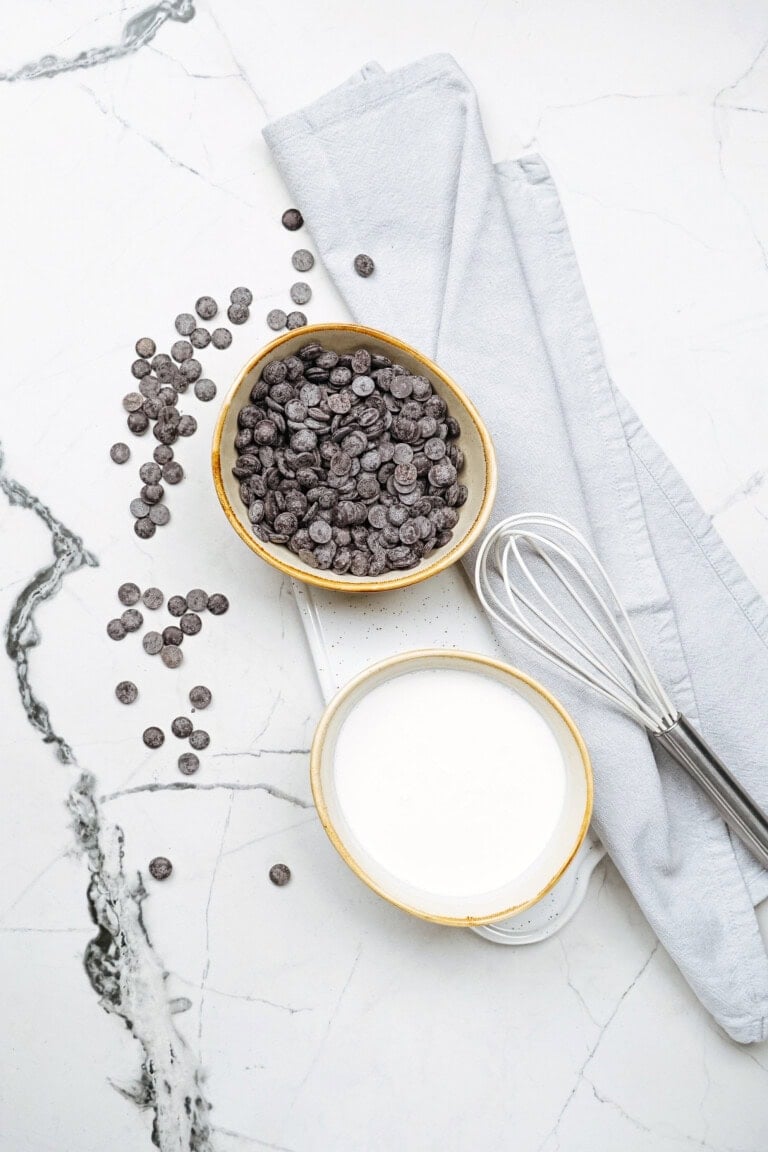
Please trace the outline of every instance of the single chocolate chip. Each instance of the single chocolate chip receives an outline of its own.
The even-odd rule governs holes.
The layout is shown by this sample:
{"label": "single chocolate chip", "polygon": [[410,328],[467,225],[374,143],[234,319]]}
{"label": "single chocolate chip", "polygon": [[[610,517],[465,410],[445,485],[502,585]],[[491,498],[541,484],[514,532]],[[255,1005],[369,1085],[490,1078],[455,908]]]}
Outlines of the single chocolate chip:
{"label": "single chocolate chip", "polygon": [[217,393],[216,385],[211,379],[203,378],[197,381],[194,386],[194,391],[195,395],[200,401],[207,402],[213,400]]}
{"label": "single chocolate chip", "polygon": [[144,402],[144,398],[140,392],[133,391],[128,393],[123,397],[122,404],[124,409],[131,414],[141,410]]}
{"label": "single chocolate chip", "polygon": [[353,261],[354,268],[358,275],[364,278],[371,276],[375,269],[374,263],[370,256],[363,254],[358,254]]}
{"label": "single chocolate chip", "polygon": [[298,272],[308,272],[313,266],[315,261],[312,253],[305,249],[299,249],[293,253],[291,258],[293,266]]}
{"label": "single chocolate chip", "polygon": [[161,659],[168,668],[174,669],[180,666],[183,660],[183,654],[180,647],[176,645],[164,645],[160,653]]}
{"label": "single chocolate chip", "polygon": [[294,208],[289,208],[283,214],[281,220],[282,224],[287,230],[292,231],[298,230],[303,226],[304,222],[303,216],[299,210]]}
{"label": "single chocolate chip", "polygon": [[195,635],[199,633],[202,627],[202,622],[200,616],[193,612],[184,614],[180,617],[179,624],[182,631],[185,635]]}
{"label": "single chocolate chip", "polygon": [[169,598],[167,607],[171,615],[175,617],[181,617],[187,610],[187,601],[183,596],[175,595]]}
{"label": "single chocolate chip", "polygon": [[144,744],[149,748],[154,750],[162,746],[165,738],[162,730],[156,726],[150,726],[144,730],[142,737]]}
{"label": "single chocolate chip", "polygon": [[178,757],[178,767],[180,772],[185,775],[191,775],[197,772],[200,766],[199,758],[192,752],[185,752]]}
{"label": "single chocolate chip", "polygon": [[198,316],[205,320],[209,320],[216,316],[218,309],[217,302],[210,296],[202,296],[196,301],[195,308]]}
{"label": "single chocolate chip", "polygon": [[132,681],[120,681],[115,688],[115,694],[119,702],[125,705],[133,704],[138,696],[138,688]]}
{"label": "single chocolate chip", "polygon": [[117,442],[110,447],[110,456],[113,462],[117,464],[124,464],[130,457],[130,450],[127,444],[121,442]]}
{"label": "single chocolate chip", "polygon": [[114,640],[122,640],[126,634],[126,630],[123,622],[119,619],[116,618],[109,621],[106,627],[106,630],[109,637]]}
{"label": "single chocolate chip", "polygon": [[230,303],[237,305],[243,305],[247,307],[251,305],[253,298],[251,291],[246,287],[239,286],[233,289],[230,295]]}
{"label": "single chocolate chip", "polygon": [[228,328],[219,327],[212,332],[212,343],[215,348],[220,349],[226,349],[231,345],[232,339],[232,335]]}
{"label": "single chocolate chip", "polygon": [[141,590],[137,584],[130,582],[122,583],[118,590],[117,595],[120,602],[127,607],[131,607],[138,603],[141,596]]}
{"label": "single chocolate chip", "polygon": [[172,720],[171,729],[173,734],[178,738],[186,739],[191,735],[194,726],[188,717],[180,716]]}
{"label": "single chocolate chip", "polygon": [[171,516],[169,508],[163,504],[156,504],[151,507],[149,511],[149,518],[151,522],[157,526],[164,526],[169,523]]}
{"label": "single chocolate chip", "polygon": [[163,646],[163,639],[161,633],[157,631],[149,631],[142,637],[142,645],[146,653],[150,655],[157,655],[161,650]]}
{"label": "single chocolate chip", "polygon": [[143,411],[136,411],[130,413],[127,418],[127,425],[130,431],[136,435],[143,435],[147,430],[149,426],[149,419]]}
{"label": "single chocolate chip", "polygon": [[286,327],[287,315],[282,309],[273,309],[268,313],[266,318],[267,324],[273,331],[279,331]]}
{"label": "single chocolate chip", "polygon": [[279,886],[283,886],[287,884],[291,878],[291,872],[288,866],[284,864],[274,864],[269,871],[269,878],[274,885]]}
{"label": "single chocolate chip", "polygon": [[178,433],[176,427],[166,422],[157,421],[153,430],[154,436],[163,444],[171,445],[178,439]]}
{"label": "single chocolate chip", "polygon": [[182,313],[177,316],[174,322],[174,326],[179,334],[184,337],[189,337],[195,329],[197,325],[196,319],[192,314],[186,313]]}
{"label": "single chocolate chip", "polygon": [[139,358],[132,363],[131,368],[132,375],[137,379],[141,379],[147,376],[151,373],[151,366],[147,359]]}
{"label": "single chocolate chip", "polygon": [[199,349],[204,349],[211,343],[211,335],[208,329],[201,327],[197,327],[190,333],[189,338],[194,348]]}
{"label": "single chocolate chip", "polygon": [[152,505],[157,503],[162,499],[164,492],[162,485],[158,484],[145,484],[140,491],[140,498],[147,504]]}
{"label": "single chocolate chip", "polygon": [[153,586],[146,589],[142,595],[142,600],[145,606],[151,610],[156,610],[160,608],[164,601],[164,593],[158,588]]}
{"label": "single chocolate chip", "polygon": [[171,861],[165,857],[159,856],[152,859],[149,864],[149,871],[153,878],[159,881],[165,880],[171,875],[173,867]]}
{"label": "single chocolate chip", "polygon": [[307,324],[307,317],[302,311],[293,311],[288,314],[286,321],[286,327],[290,330],[294,330]]}
{"label": "single chocolate chip", "polygon": [[173,449],[169,446],[161,444],[153,450],[153,457],[156,462],[162,466],[164,466],[172,461],[174,457]]}
{"label": "single chocolate chip", "polygon": [[193,383],[200,378],[202,372],[202,368],[198,360],[191,358],[182,363],[179,370],[184,381],[188,384]]}
{"label": "single chocolate chip", "polygon": [[153,368],[157,373],[158,369],[171,367],[172,362],[170,356],[164,353],[159,353],[154,356],[151,362]]}
{"label": "single chocolate chip", "polygon": [[249,308],[243,304],[230,304],[227,311],[228,318],[233,325],[240,325],[244,323],[249,319],[250,313]]}
{"label": "single chocolate chip", "polygon": [[184,477],[184,471],[180,463],[174,460],[164,465],[162,477],[165,482],[172,485],[179,483]]}
{"label": "single chocolate chip", "polygon": [[192,688],[189,693],[189,698],[193,707],[197,709],[204,709],[208,707],[212,699],[212,694],[208,688],[202,685],[199,685]]}
{"label": "single chocolate chip", "polygon": [[311,299],[312,293],[310,286],[304,282],[295,282],[290,289],[290,295],[293,302],[299,305],[304,305]]}
{"label": "single chocolate chip", "polygon": [[185,361],[193,356],[193,348],[190,342],[186,340],[179,340],[174,343],[171,348],[171,354],[174,360],[180,363]]}
{"label": "single chocolate chip", "polygon": [[188,608],[194,612],[201,612],[206,610],[209,605],[209,596],[203,589],[195,588],[187,593],[186,602]]}
{"label": "single chocolate chip", "polygon": [[149,539],[156,533],[156,526],[148,516],[136,519],[134,523],[134,533],[141,539]]}
{"label": "single chocolate chip", "polygon": [[210,736],[205,730],[194,730],[189,737],[189,744],[197,751],[204,750],[210,743]]}
{"label": "single chocolate chip", "polygon": [[193,435],[197,429],[197,422],[195,418],[188,414],[183,414],[179,420],[178,429],[179,435],[186,437]]}
{"label": "single chocolate chip", "polygon": [[143,616],[141,612],[133,607],[125,610],[120,617],[126,632],[136,632],[143,624]]}
{"label": "single chocolate chip", "polygon": [[153,461],[142,464],[139,471],[139,475],[144,484],[158,484],[162,476],[162,471],[160,466],[156,462]]}
{"label": "single chocolate chip", "polygon": [[138,340],[135,345],[135,350],[138,356],[147,359],[155,355],[156,347],[155,342],[150,338],[145,337]]}
{"label": "single chocolate chip", "polygon": [[184,635],[181,629],[174,625],[168,625],[163,630],[162,635],[163,641],[165,645],[180,645],[183,641]]}
{"label": "single chocolate chip", "polygon": [[215,593],[210,596],[208,603],[208,609],[210,613],[217,616],[226,613],[229,608],[229,599],[223,594],[219,593]]}

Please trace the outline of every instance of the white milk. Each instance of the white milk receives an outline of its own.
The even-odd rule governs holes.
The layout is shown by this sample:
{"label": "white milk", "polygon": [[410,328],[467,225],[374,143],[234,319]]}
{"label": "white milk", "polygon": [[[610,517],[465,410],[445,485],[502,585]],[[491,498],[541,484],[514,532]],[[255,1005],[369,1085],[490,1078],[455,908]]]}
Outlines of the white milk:
{"label": "white milk", "polygon": [[486,675],[450,668],[417,670],[385,681],[359,700],[342,724],[335,747],[334,772],[339,803],[354,835],[388,872],[424,891],[459,896],[477,895],[499,888],[524,871],[544,849],[557,824],[564,800],[566,776],[563,755],[553,732],[539,712],[512,689]]}

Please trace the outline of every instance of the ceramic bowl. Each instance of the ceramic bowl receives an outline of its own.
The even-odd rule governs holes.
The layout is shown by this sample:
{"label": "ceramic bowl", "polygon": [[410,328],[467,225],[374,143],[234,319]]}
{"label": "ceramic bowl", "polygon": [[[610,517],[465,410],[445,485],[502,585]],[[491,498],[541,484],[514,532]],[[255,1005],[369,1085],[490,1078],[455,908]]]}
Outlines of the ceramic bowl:
{"label": "ceramic bowl", "polygon": [[[344,687],[329,704],[314,735],[310,762],[311,784],[317,810],[328,837],[348,866],[375,892],[396,906],[423,919],[454,926],[471,927],[498,922],[526,910],[547,895],[567,869],[584,841],[591,816],[593,791],[591,766],[585,743],[568,714],[543,686],[514,668],[482,655],[448,650],[422,650],[395,656],[371,667]],[[562,766],[562,778],[544,829],[536,858],[492,891],[465,892],[460,895],[418,888],[383,864],[361,841],[350,824],[342,798],[334,750],[346,719],[362,697],[395,676],[437,668],[457,669],[495,680],[524,699],[545,723],[555,741]],[[511,810],[510,826],[520,813],[519,802]],[[472,716],[463,716],[453,722],[472,724]],[[537,772],[537,763],[524,764],[525,771]],[[486,825],[478,813],[480,836]],[[346,773],[354,770],[347,758]],[[471,774],[474,765],[467,763],[467,772]],[[462,824],[457,836],[468,829]]]}
{"label": "ceramic bowl", "polygon": [[[306,326],[277,338],[250,359],[237,378],[223,405],[215,429],[212,456],[213,477],[219,501],[232,528],[258,556],[291,577],[325,588],[347,592],[380,592],[414,584],[440,572],[458,560],[479,537],[489,517],[496,489],[496,466],[491,440],[475,408],[458,387],[437,365],[403,342],[382,332],[354,325],[323,324]],[[248,402],[253,384],[268,361],[290,356],[306,343],[316,340],[339,354],[350,353],[362,346],[400,362],[413,374],[427,377],[461,425],[460,443],[466,462],[459,478],[468,488],[469,496],[460,513],[451,541],[409,570],[388,572],[379,577],[362,577],[319,570],[304,563],[285,546],[263,543],[253,535],[246,508],[239,497],[239,482],[231,473],[237,456],[234,445],[239,409]]]}

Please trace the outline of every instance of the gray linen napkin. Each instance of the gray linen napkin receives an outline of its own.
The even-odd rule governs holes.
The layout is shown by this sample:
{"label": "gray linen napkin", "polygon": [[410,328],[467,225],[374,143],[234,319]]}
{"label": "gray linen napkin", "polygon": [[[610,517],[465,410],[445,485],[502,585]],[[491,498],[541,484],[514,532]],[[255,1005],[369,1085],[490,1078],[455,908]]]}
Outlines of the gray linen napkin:
{"label": "gray linen napkin", "polygon": [[[491,163],[473,88],[451,57],[437,55],[390,74],[372,64],[310,107],[266,127],[265,137],[322,257],[356,320],[401,336],[441,364],[473,399],[491,432],[498,454],[500,484],[492,521],[521,511],[556,512],[587,532],[613,579],[670,694],[759,801],[768,808],[768,710],[768,611],[681,480],[610,382],[554,185],[538,155],[496,166]],[[511,661],[548,683],[571,711],[589,746],[595,773],[595,827],[661,941],[707,1009],[733,1038],[747,1044],[768,1037],[768,961],[753,906],[768,894],[768,876],[732,838],[709,801],[663,753],[655,758],[644,731],[547,665],[505,632],[500,638]],[[372,255],[377,271],[367,280],[354,274],[351,260],[360,251]]]}

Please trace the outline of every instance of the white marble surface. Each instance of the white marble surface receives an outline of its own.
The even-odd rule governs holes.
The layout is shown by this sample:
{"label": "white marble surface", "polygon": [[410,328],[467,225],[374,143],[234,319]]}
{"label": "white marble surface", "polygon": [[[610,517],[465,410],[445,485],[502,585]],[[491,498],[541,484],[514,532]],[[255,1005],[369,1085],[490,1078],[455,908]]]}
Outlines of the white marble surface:
{"label": "white marble surface", "polygon": [[[559,186],[613,376],[669,452],[758,586],[768,593],[768,8],[755,0],[655,3],[366,0],[279,4],[177,0],[157,7],[157,35],[118,58],[46,78],[0,80],[3,318],[2,433],[7,473],[44,501],[100,561],[71,573],[37,612],[41,643],[30,651],[30,681],[77,761],[63,764],[26,720],[10,660],[0,662],[0,808],[4,816],[0,942],[4,1068],[0,1084],[1,1152],[135,1152],[150,1147],[155,1095],[163,1151],[470,1152],[614,1152],[763,1152],[768,1142],[768,1048],[740,1049],[717,1031],[666,958],[611,865],[600,864],[580,913],[551,941],[517,950],[411,920],[370,895],[333,854],[309,806],[306,752],[322,701],[290,589],[237,541],[213,499],[206,455],[216,407],[191,403],[201,430],[179,450],[189,478],[171,494],[172,524],[145,545],[132,536],[127,509],[144,440],[125,469],[110,465],[105,451],[122,433],[120,401],[137,335],[171,343],[173,316],[205,291],[222,298],[239,282],[254,289],[254,315],[227,353],[203,353],[204,368],[222,387],[266,334],[265,311],[286,302],[295,239],[278,222],[286,200],[259,134],[263,122],[319,94],[371,57],[390,67],[436,50],[452,50],[477,85],[495,159],[532,145],[547,157]],[[114,645],[103,633],[124,579],[174,592],[198,584],[230,595],[230,614],[208,621],[176,674],[145,658],[136,635]],[[114,44],[140,4],[76,0],[64,5],[7,3],[0,12],[0,69],[6,77],[39,58]],[[138,736],[145,723],[170,724],[191,684],[204,681],[216,695],[206,720],[213,742],[192,791],[127,791],[178,780],[170,748],[147,754]],[[29,579],[51,562],[51,536],[34,512],[0,502],[0,613],[5,620]],[[82,967],[94,931],[86,900],[90,861],[100,915],[112,926],[116,994],[100,1002]],[[82,770],[103,802],[88,854],[72,827],[65,803]],[[173,858],[176,874],[165,886],[147,880],[143,936],[132,883],[159,851]],[[344,318],[321,268],[314,269],[310,320]],[[125,675],[140,681],[142,699],[131,709],[113,703],[112,684]],[[293,867],[292,884],[276,890],[265,875],[277,858]],[[144,1109],[130,1098],[148,1052]],[[123,874],[112,843],[117,825],[126,836]]]}

